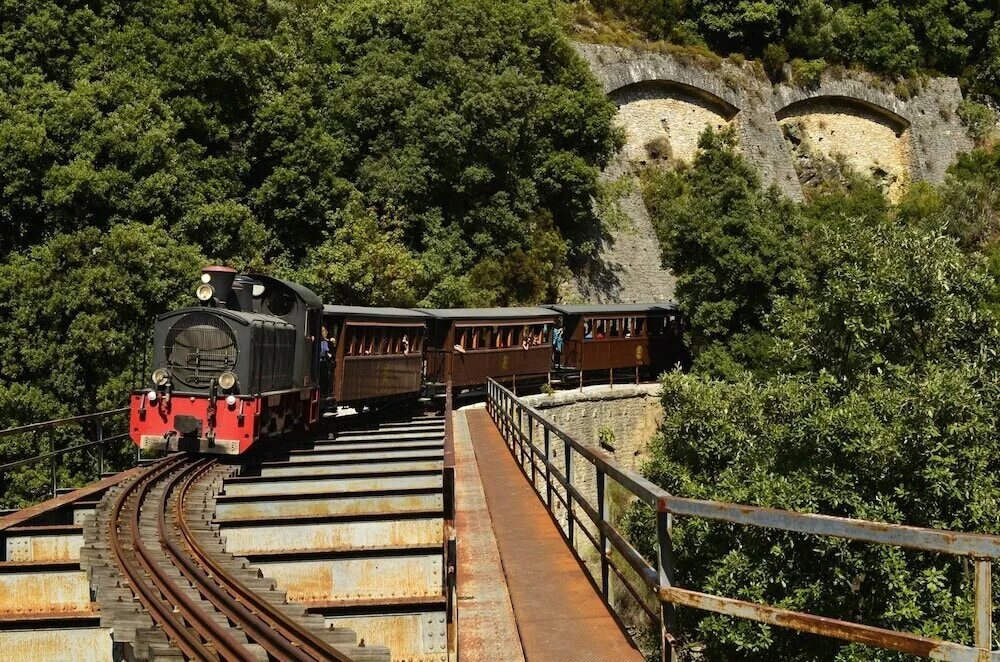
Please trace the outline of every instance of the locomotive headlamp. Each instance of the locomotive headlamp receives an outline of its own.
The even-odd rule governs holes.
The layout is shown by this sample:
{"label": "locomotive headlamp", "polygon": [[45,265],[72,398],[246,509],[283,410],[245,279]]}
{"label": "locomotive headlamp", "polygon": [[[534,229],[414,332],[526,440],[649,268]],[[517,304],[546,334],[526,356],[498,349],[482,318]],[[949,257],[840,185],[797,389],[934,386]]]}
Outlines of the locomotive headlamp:
{"label": "locomotive headlamp", "polygon": [[229,390],[235,386],[237,379],[236,375],[232,372],[228,371],[223,373],[219,376],[218,383],[221,388],[225,390]]}
{"label": "locomotive headlamp", "polygon": [[152,403],[156,401],[157,397],[157,393],[155,390],[151,390],[147,393],[147,397],[150,403]]}
{"label": "locomotive headlamp", "polygon": [[203,273],[201,276],[201,282],[207,284],[211,282],[211,275],[208,273]]}
{"label": "locomotive headlamp", "polygon": [[226,399],[227,404],[229,407],[233,407],[236,403],[237,399],[234,395],[229,395]]}
{"label": "locomotive headlamp", "polygon": [[159,368],[154,371],[151,376],[153,383],[159,386],[165,386],[169,380],[169,372],[163,368]]}
{"label": "locomotive headlamp", "polygon": [[214,293],[214,288],[210,284],[204,283],[197,287],[196,292],[196,296],[200,301],[205,302],[209,301],[213,297]]}

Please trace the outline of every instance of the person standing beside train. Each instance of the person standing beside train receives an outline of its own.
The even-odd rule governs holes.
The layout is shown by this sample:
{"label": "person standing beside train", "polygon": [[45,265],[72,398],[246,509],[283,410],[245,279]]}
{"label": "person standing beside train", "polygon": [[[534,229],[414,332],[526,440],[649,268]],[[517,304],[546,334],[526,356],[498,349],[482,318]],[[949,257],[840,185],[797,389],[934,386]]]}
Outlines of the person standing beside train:
{"label": "person standing beside train", "polygon": [[554,364],[557,368],[561,367],[561,356],[563,349],[563,330],[560,323],[552,327],[551,343],[553,348]]}

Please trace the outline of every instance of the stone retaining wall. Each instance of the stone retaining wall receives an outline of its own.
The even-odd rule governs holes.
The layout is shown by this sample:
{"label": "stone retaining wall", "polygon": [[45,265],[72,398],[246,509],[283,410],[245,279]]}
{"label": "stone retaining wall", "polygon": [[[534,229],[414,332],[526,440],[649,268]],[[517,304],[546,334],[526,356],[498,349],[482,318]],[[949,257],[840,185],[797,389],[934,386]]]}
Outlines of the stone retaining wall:
{"label": "stone retaining wall", "polygon": [[[898,198],[911,181],[940,182],[958,154],[974,146],[956,111],[963,98],[956,78],[929,78],[918,93],[906,100],[895,95],[885,80],[865,73],[840,71],[823,75],[817,85],[808,88],[786,84],[772,85],[753,63],[713,62],[661,53],[641,52],[618,47],[577,43],[576,50],[586,60],[608,94],[620,108],[617,120],[625,131],[627,144],[605,174],[607,178],[629,177],[640,168],[662,161],[690,162],[694,156],[697,137],[706,126],[734,126],[743,155],[755,166],[766,184],[773,184],[792,199],[803,200],[803,185],[796,164],[804,150],[796,148],[804,141],[811,152],[880,179],[891,198]],[[614,230],[605,239],[598,266],[577,277],[567,296],[605,302],[661,301],[673,297],[674,278],[662,267],[656,237],[639,192],[627,196],[619,206],[633,226]]]}

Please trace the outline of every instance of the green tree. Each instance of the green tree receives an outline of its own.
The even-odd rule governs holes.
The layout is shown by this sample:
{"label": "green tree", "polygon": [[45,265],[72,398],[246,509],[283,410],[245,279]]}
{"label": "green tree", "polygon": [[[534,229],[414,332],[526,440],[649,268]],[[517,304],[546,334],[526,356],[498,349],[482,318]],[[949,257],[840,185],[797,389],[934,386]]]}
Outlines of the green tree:
{"label": "green tree", "polygon": [[[179,241],[198,245],[206,256],[238,266],[294,271],[331,230],[329,224],[356,196],[380,218],[395,218],[394,235],[434,278],[421,279],[414,297],[431,301],[524,295],[520,284],[517,293],[478,291],[468,273],[475,264],[518,252],[564,261],[537,270],[554,278],[567,261],[590,249],[584,238],[596,220],[590,200],[598,191],[597,174],[619,142],[611,123],[614,108],[562,33],[551,3],[544,0],[516,1],[362,0],[275,4],[256,0],[146,0],[79,6],[45,0],[0,2],[0,197],[0,256],[26,249],[60,234],[136,221],[164,228]],[[550,251],[532,219],[548,214],[568,251]],[[455,260],[441,260],[442,248],[427,240],[446,237]]]}
{"label": "green tree", "polygon": [[299,272],[295,274],[296,280],[310,287],[323,299],[346,305],[411,306],[415,304],[415,293],[420,284],[419,262],[400,242],[401,232],[397,229],[383,227],[373,211],[362,209],[356,201],[331,220],[331,235],[322,243],[310,249]]}
{"label": "green tree", "polygon": [[795,292],[803,283],[803,255],[797,246],[806,223],[797,207],[773,188],[765,190],[755,170],[733,149],[733,132],[715,133],[707,129],[699,141],[700,149],[693,167],[681,173],[649,173],[643,191],[663,249],[664,263],[677,277],[676,295],[691,323],[687,342],[703,368],[721,374],[733,374],[758,356],[770,343],[762,328],[777,295]]}
{"label": "green tree", "polygon": [[[124,406],[129,389],[134,386],[151,340],[152,319],[156,314],[193,302],[193,287],[204,260],[195,247],[176,242],[164,230],[134,223],[113,226],[107,234],[95,228],[59,235],[24,254],[14,254],[0,265],[0,429],[28,422]],[[0,495],[1,502],[23,504],[22,499],[44,494],[44,471],[32,466],[4,479],[13,489]],[[0,442],[0,462],[31,456],[48,449],[37,447],[38,437],[8,439]],[[94,475],[77,476],[83,458],[70,458],[64,470],[65,478],[92,480]]]}
{"label": "green tree", "polygon": [[[651,448],[652,459],[643,470],[654,482],[681,496],[930,527],[1000,533],[997,437],[994,433],[1000,396],[996,371],[967,365],[930,365],[926,370],[896,369],[862,377],[849,391],[825,372],[758,380],[748,375],[730,383],[696,375],[670,374],[663,379],[664,422]],[[677,584],[684,588],[971,644],[972,600],[968,575],[960,559],[873,545],[681,518],[674,521],[673,540]],[[895,654],[693,610],[679,610],[683,650],[699,650],[697,659],[716,660],[868,661],[901,659]],[[655,537],[653,514],[642,508],[628,515],[628,531],[652,559]]]}

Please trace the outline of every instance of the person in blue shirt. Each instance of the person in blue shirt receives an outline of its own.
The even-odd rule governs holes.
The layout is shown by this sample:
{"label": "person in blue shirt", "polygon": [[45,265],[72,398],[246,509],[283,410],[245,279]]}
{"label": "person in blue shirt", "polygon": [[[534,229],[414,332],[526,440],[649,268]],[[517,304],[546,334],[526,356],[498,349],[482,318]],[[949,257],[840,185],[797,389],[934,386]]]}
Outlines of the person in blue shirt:
{"label": "person in blue shirt", "polygon": [[561,356],[563,349],[563,330],[561,325],[557,325],[552,328],[551,342],[554,354],[554,362],[556,367],[561,367]]}

